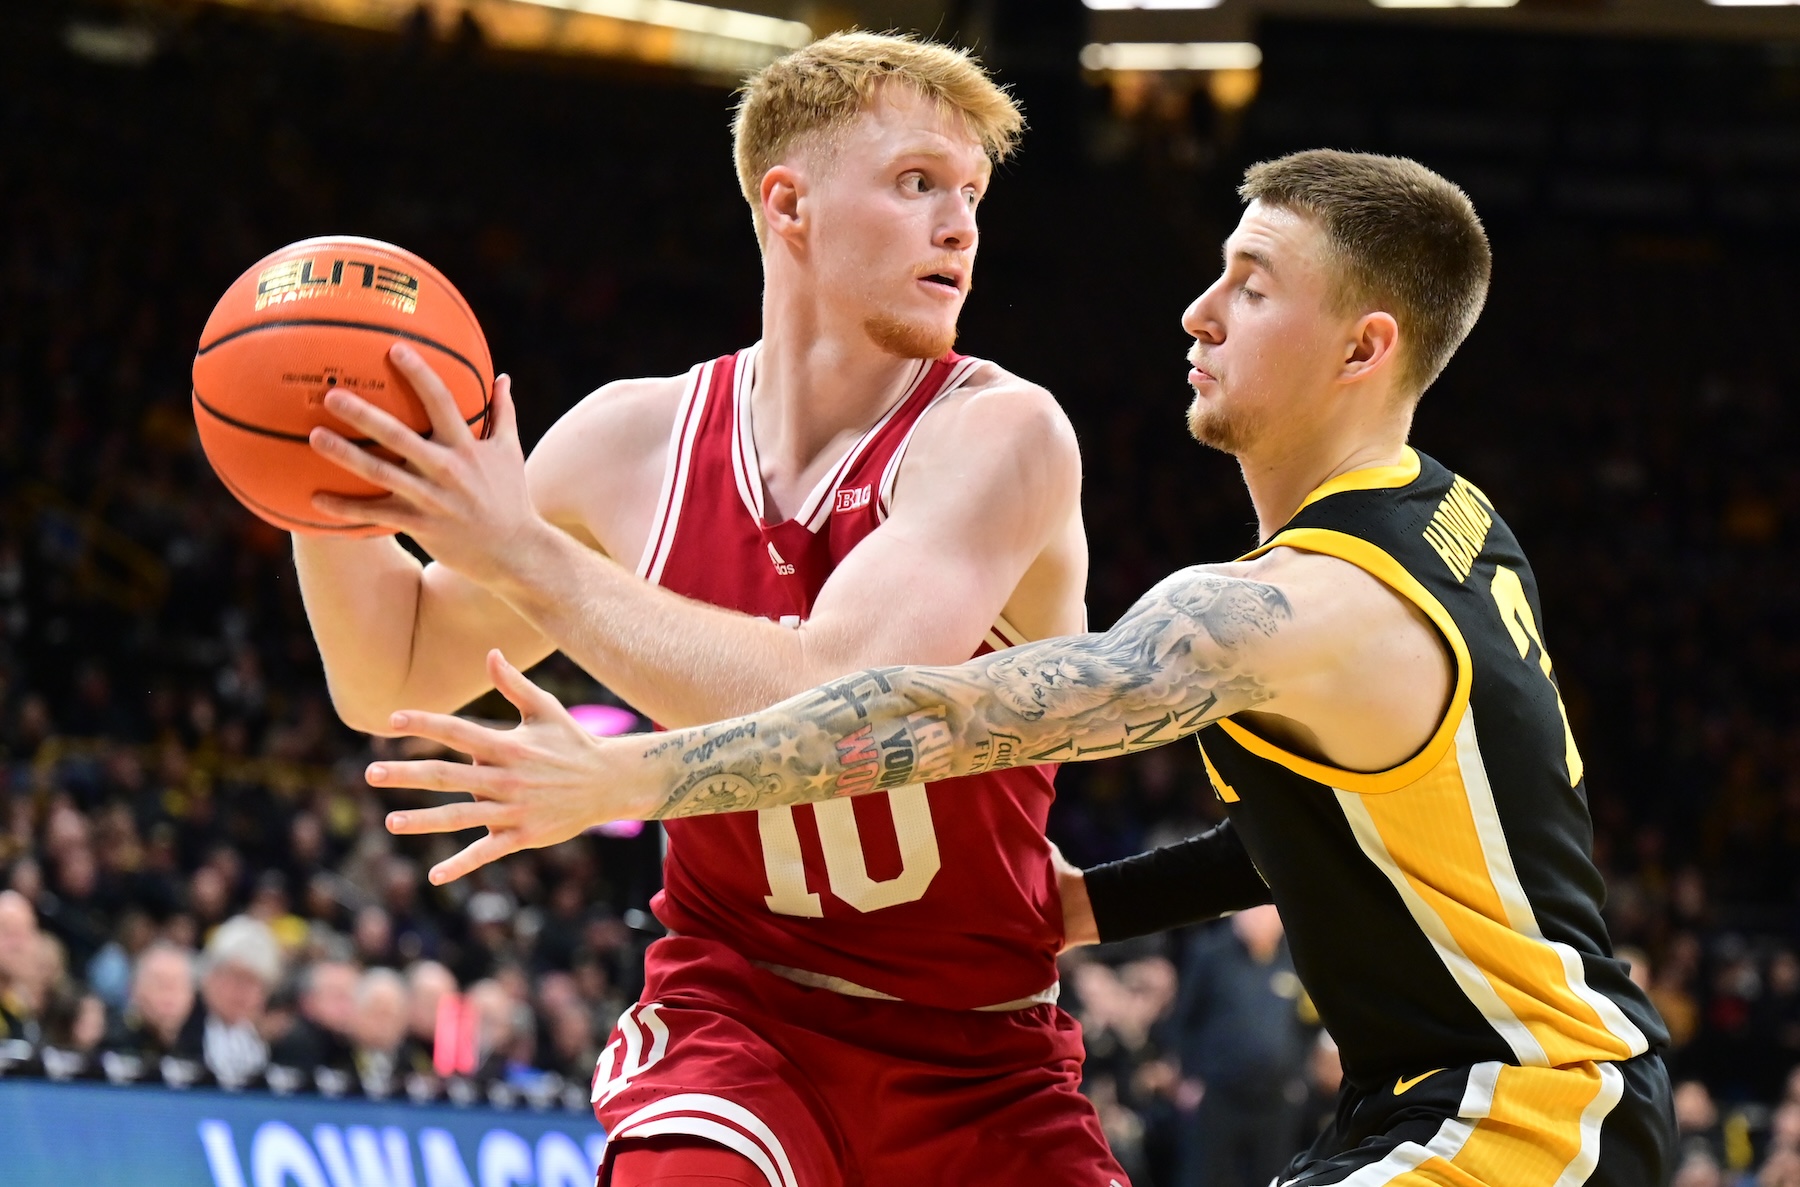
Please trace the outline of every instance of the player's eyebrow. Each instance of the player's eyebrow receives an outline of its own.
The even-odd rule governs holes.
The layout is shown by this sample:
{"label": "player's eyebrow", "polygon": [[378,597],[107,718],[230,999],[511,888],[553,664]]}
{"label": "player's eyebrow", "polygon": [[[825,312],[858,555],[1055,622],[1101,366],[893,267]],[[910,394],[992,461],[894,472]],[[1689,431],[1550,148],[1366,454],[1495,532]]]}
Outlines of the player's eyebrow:
{"label": "player's eyebrow", "polygon": [[1252,249],[1240,247],[1229,252],[1226,258],[1227,265],[1236,260],[1245,260],[1273,277],[1276,271],[1271,258],[1266,254]]}
{"label": "player's eyebrow", "polygon": [[[954,154],[934,146],[924,145],[914,145],[903,148],[894,154],[895,163],[924,159],[947,164],[956,164]],[[979,168],[984,179],[992,175],[992,162],[984,154]]]}

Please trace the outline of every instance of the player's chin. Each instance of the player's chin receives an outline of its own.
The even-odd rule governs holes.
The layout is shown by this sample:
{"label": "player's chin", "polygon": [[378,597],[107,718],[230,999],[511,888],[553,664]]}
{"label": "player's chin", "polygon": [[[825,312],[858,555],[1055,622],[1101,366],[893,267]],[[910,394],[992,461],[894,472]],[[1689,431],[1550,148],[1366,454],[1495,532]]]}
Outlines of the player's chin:
{"label": "player's chin", "polygon": [[955,317],[882,314],[870,317],[865,322],[865,330],[873,342],[885,352],[902,358],[936,359],[948,354],[955,344],[957,333]]}

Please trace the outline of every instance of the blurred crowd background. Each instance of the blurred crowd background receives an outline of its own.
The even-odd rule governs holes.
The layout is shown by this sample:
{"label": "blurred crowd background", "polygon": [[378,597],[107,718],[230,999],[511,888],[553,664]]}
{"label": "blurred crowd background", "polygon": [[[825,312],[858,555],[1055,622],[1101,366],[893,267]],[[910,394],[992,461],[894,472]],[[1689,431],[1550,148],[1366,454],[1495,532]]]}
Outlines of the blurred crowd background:
{"label": "blurred crowd background", "polygon": [[[158,53],[135,66],[90,61],[64,46],[68,4],[23,0],[0,17],[0,1074],[190,1081],[583,1109],[597,1046],[637,991],[659,866],[656,832],[583,838],[433,889],[420,876],[446,845],[390,838],[360,768],[384,748],[335,721],[298,597],[287,538],[243,512],[211,475],[194,439],[186,379],[199,326],[230,279],[276,245],[327,231],[390,238],[432,259],[468,296],[515,386],[528,441],[588,390],[619,376],[672,373],[755,339],[761,273],[730,168],[726,87],[486,50],[473,28],[449,39],[349,35],[203,10],[163,27]],[[1176,566],[1231,557],[1253,543],[1253,518],[1232,464],[1186,439],[1182,307],[1212,278],[1245,163],[1318,145],[1407,153],[1463,183],[1489,222],[1498,261],[1488,312],[1421,410],[1415,441],[1487,490],[1535,559],[1558,674],[1585,758],[1611,929],[1670,1024],[1683,1142],[1682,1187],[1800,1185],[1800,697],[1800,567],[1787,550],[1800,526],[1800,471],[1790,463],[1800,366],[1789,342],[1800,213],[1800,54],[1777,47],[1266,22],[1258,90],[1209,92],[1201,75],[1090,77],[1040,66],[1011,72],[1034,127],[984,206],[982,261],[960,348],[994,358],[1057,392],[1083,438],[1096,624]],[[1090,1090],[1125,1166],[1145,1185],[1258,1183],[1327,1116],[1339,1071],[1267,911],[1068,960],[1064,1001],[1087,1025]],[[1220,815],[1191,746],[1062,771],[1051,836],[1074,861],[1090,864],[1182,838]],[[567,702],[610,700],[583,672],[555,659],[537,673]]]}

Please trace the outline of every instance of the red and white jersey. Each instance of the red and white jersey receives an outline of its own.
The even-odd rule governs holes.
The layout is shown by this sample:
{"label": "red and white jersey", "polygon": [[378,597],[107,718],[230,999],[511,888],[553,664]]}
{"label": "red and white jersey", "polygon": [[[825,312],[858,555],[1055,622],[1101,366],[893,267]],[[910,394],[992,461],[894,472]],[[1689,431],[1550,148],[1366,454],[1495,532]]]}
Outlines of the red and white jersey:
{"label": "red and white jersey", "polygon": [[[1045,825],[1053,797],[1053,766],[1003,771],[809,805],[668,821],[663,890],[652,903],[656,915],[672,932],[714,939],[792,980],[854,994],[950,1008],[978,1008],[1052,1000],[1062,926]],[[968,379],[981,361],[956,355],[919,364],[903,396],[820,481],[792,520],[769,525],[750,418],[760,345],[695,367],[676,417],[662,493],[638,574],[685,596],[793,626],[807,619],[818,592],[839,562],[886,518],[902,457],[921,416]],[[999,620],[977,654],[1026,641]]]}

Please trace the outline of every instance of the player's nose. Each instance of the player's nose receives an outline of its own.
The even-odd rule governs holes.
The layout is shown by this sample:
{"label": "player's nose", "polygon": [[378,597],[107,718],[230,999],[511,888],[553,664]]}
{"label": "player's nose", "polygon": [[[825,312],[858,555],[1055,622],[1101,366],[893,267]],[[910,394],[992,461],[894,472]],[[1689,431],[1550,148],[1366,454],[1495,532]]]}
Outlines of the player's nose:
{"label": "player's nose", "polygon": [[1184,330],[1198,340],[1216,344],[1223,341],[1225,336],[1223,323],[1214,314],[1213,289],[1209,289],[1196,298],[1183,313],[1181,323]]}
{"label": "player's nose", "polygon": [[977,235],[975,212],[973,206],[959,195],[955,195],[946,203],[947,209],[939,224],[933,245],[948,250],[970,250],[975,246]]}

